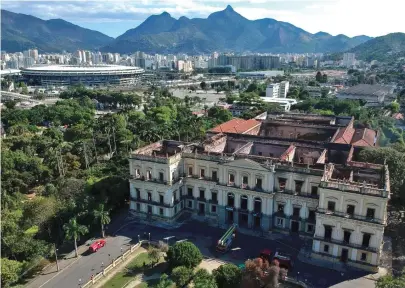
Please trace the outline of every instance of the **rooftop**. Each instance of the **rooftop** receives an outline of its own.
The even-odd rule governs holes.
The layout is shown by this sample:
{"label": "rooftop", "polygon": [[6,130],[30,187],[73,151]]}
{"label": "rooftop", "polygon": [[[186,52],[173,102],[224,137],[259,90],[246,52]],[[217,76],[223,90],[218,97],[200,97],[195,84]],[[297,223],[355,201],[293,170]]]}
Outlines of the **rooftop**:
{"label": "rooftop", "polygon": [[141,68],[131,66],[109,65],[46,65],[42,66],[35,66],[27,68],[22,69],[22,71],[36,71],[61,72],[83,72],[116,71],[127,71],[138,70]]}
{"label": "rooftop", "polygon": [[246,133],[256,127],[260,126],[261,122],[254,119],[247,120],[236,118],[233,119],[218,126],[208,131],[211,131],[209,132],[222,133],[238,133],[242,134]]}
{"label": "rooftop", "polygon": [[394,89],[394,87],[375,84],[376,85],[364,84],[360,84],[355,86],[339,91],[341,92],[338,93],[342,94],[346,94],[365,95],[384,96],[388,94],[392,94]]}

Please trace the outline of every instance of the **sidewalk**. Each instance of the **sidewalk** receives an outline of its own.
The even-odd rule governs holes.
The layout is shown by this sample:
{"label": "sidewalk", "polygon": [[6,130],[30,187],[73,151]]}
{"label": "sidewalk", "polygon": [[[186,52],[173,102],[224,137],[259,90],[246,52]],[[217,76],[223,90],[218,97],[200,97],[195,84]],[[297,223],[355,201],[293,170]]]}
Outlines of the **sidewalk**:
{"label": "sidewalk", "polygon": [[59,265],[59,273],[57,270],[56,262],[51,264],[47,267],[34,278],[29,281],[25,286],[27,288],[40,288],[51,280],[64,270],[72,265],[81,258],[81,254],[82,254],[88,250],[87,242],[82,245],[78,247],[78,251],[79,257],[75,258],[75,251],[73,251],[58,261]]}
{"label": "sidewalk", "polygon": [[96,283],[92,286],[96,288],[98,287],[102,287],[112,278],[125,267],[131,262],[138,256],[142,253],[144,253],[148,251],[146,249],[142,247],[138,247],[136,251],[126,258],[123,262],[119,264],[111,270],[111,272],[105,274],[107,275],[100,279],[102,280],[96,282]]}

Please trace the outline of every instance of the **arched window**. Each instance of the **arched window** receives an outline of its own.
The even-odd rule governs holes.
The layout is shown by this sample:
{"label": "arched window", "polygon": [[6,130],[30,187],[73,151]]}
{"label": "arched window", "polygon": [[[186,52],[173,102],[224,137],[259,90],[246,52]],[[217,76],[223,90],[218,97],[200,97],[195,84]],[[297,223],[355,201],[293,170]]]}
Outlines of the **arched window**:
{"label": "arched window", "polygon": [[248,197],[246,195],[242,195],[241,198],[241,203],[240,208],[244,210],[248,210]]}
{"label": "arched window", "polygon": [[228,193],[228,197],[227,201],[228,200],[227,202],[228,206],[233,207],[234,207],[234,199],[235,201],[234,197],[235,198],[233,193]]}
{"label": "arched window", "polygon": [[262,211],[262,202],[261,198],[257,197],[254,200],[254,212],[257,213],[261,213]]}

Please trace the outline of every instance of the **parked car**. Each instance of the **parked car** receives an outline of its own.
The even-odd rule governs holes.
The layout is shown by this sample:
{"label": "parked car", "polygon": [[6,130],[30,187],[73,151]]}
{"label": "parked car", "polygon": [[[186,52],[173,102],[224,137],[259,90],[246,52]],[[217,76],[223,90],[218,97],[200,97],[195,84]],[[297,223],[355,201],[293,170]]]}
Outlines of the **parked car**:
{"label": "parked car", "polygon": [[294,263],[293,262],[291,255],[288,254],[281,251],[277,251],[274,256],[273,259],[273,260],[277,260],[279,263],[280,268],[283,268],[287,270],[291,270],[293,266]]}
{"label": "parked car", "polygon": [[100,249],[101,248],[105,246],[106,242],[104,239],[99,239],[101,240],[97,240],[90,245],[89,247],[89,251],[93,253]]}

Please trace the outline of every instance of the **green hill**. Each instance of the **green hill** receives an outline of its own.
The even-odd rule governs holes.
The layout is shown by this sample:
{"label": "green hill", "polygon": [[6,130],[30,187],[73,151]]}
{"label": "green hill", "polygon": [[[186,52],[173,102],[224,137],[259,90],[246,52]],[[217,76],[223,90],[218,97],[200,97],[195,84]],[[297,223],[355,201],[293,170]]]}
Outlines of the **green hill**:
{"label": "green hill", "polygon": [[52,19],[47,21],[28,15],[15,13],[1,9],[1,50],[9,52],[17,52],[32,48],[36,48],[41,52],[51,52],[74,51],[78,49],[96,49],[105,45],[114,39],[99,32],[83,28],[61,19]]}
{"label": "green hill", "polygon": [[383,36],[374,38],[351,49],[350,52],[356,53],[356,58],[361,60],[370,61],[375,60],[385,62],[394,60],[400,57],[405,57],[405,33],[393,33]]}

